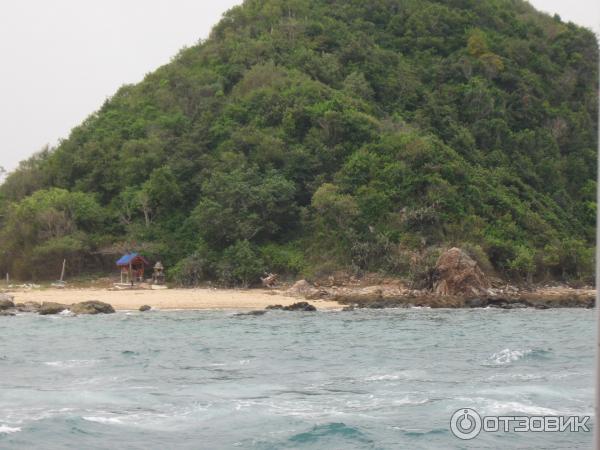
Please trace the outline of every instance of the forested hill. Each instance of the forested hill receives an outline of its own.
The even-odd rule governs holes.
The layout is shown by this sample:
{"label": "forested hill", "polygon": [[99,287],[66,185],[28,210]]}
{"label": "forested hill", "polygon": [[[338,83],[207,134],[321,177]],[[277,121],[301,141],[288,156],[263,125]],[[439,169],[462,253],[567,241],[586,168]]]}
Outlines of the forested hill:
{"label": "forested hill", "polygon": [[162,260],[176,279],[189,283],[216,280],[229,285],[251,284],[265,271],[314,276],[338,269],[418,278],[445,245],[461,245],[490,271],[515,279],[581,279],[590,275],[595,222],[598,44],[593,32],[540,13],[522,0],[249,0],[227,12],[206,41],[186,49],[138,84],[124,86],[65,140],[25,162],[1,186],[0,270],[21,278],[55,277],[64,256],[74,272],[96,270],[101,256],[130,248]]}

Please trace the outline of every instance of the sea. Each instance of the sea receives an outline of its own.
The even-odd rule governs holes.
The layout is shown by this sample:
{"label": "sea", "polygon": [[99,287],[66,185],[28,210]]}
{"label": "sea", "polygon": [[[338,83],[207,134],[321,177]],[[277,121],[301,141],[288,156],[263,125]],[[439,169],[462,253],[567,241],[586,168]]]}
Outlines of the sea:
{"label": "sea", "polygon": [[[487,309],[457,310],[411,309],[332,311],[314,313],[273,311],[261,316],[239,315],[234,311],[178,311],[124,312],[103,316],[40,316],[29,314],[0,318],[0,449],[414,449],[513,448],[558,449],[592,448],[593,418],[586,423],[589,429],[537,432],[493,430],[493,417],[576,416],[580,422],[593,415],[595,311],[582,309],[538,310],[509,310]],[[452,431],[451,419],[456,411],[474,411],[486,425],[472,440],[459,439]]]}

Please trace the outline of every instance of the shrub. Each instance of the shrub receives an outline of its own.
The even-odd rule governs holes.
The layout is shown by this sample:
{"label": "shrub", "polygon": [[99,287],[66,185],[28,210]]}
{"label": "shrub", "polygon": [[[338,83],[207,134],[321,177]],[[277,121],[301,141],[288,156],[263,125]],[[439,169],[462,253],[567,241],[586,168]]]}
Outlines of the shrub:
{"label": "shrub", "polygon": [[190,256],[183,259],[171,270],[170,278],[178,284],[189,287],[197,286],[206,281],[214,279],[216,272],[216,256],[202,244],[199,249]]}
{"label": "shrub", "polygon": [[286,245],[270,244],[263,246],[260,250],[260,254],[268,271],[281,274],[296,275],[303,272],[307,266],[304,257],[304,253],[296,244],[292,243]]}
{"label": "shrub", "polygon": [[248,240],[238,241],[233,245],[227,248],[223,253],[221,260],[218,265],[218,275],[221,282],[229,286],[239,286],[246,288],[259,282],[261,276],[265,271],[265,265],[262,259],[252,246]]}

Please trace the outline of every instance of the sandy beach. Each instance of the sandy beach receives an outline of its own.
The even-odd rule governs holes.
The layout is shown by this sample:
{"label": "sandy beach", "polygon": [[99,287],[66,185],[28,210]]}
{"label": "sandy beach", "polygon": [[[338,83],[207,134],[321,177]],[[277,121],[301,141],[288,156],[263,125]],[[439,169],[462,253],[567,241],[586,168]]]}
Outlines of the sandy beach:
{"label": "sandy beach", "polygon": [[[268,306],[278,304],[285,306],[304,300],[291,297],[274,294],[270,291],[264,290],[193,289],[143,290],[129,290],[117,291],[105,289],[24,289],[9,292],[14,298],[15,303],[34,302],[54,302],[69,305],[83,301],[96,300],[111,304],[117,310],[136,310],[143,305],[149,305],[154,308],[163,310],[176,309],[263,309]],[[309,302],[319,310],[338,309],[342,307],[339,303],[332,301],[317,300]]]}

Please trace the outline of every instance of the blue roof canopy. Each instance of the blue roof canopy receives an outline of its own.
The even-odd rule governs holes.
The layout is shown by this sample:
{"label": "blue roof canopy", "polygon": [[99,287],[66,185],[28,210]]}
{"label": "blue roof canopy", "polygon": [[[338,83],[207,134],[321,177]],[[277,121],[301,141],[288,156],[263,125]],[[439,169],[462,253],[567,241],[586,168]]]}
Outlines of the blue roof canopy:
{"label": "blue roof canopy", "polygon": [[150,264],[147,261],[144,257],[137,253],[131,253],[123,256],[116,262],[117,266],[127,266],[136,262],[142,262],[146,265]]}

